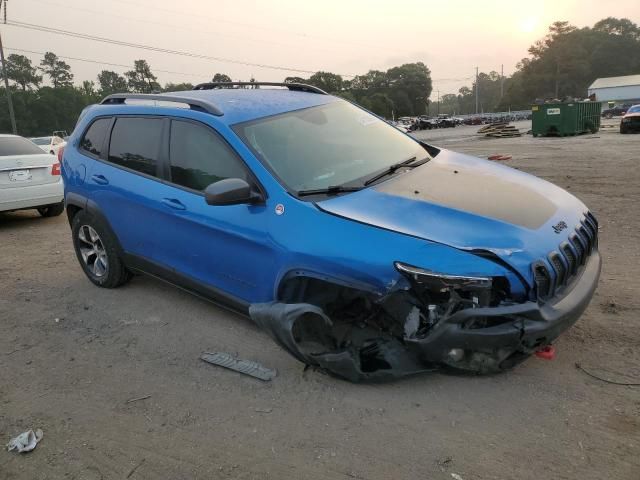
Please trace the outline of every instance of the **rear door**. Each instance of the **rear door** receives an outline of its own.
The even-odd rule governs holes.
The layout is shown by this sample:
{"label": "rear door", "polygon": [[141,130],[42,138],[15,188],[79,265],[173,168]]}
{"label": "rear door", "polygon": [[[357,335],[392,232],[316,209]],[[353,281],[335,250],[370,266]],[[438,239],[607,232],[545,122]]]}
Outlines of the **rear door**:
{"label": "rear door", "polygon": [[92,206],[97,209],[104,215],[117,236],[122,247],[127,252],[146,257],[154,257],[160,239],[155,232],[163,230],[157,211],[162,207],[159,203],[161,184],[160,175],[161,156],[163,152],[163,140],[169,121],[162,118],[146,116],[122,116],[114,118],[107,141],[107,152],[101,156],[101,161],[93,161],[85,183]]}
{"label": "rear door", "polygon": [[205,201],[203,191],[210,184],[226,178],[242,178],[260,190],[258,183],[242,160],[227,142],[210,127],[197,122],[173,119],[171,123],[168,161],[165,173],[168,183],[159,187],[159,199],[162,205],[157,223],[163,227],[158,231],[162,238],[154,254],[157,261],[172,268],[178,273],[247,301],[267,300],[272,293],[276,274],[272,243],[266,229],[267,216],[265,205],[246,205],[210,206]]}

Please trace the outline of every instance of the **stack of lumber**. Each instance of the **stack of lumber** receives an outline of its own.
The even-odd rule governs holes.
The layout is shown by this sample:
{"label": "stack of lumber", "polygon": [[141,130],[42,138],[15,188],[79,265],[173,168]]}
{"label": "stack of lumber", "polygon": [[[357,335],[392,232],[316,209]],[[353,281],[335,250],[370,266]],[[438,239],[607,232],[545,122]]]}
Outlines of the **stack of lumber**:
{"label": "stack of lumber", "polygon": [[516,127],[505,122],[501,123],[494,123],[486,125],[480,128],[477,133],[479,134],[483,134],[487,137],[502,138],[519,137],[522,135]]}

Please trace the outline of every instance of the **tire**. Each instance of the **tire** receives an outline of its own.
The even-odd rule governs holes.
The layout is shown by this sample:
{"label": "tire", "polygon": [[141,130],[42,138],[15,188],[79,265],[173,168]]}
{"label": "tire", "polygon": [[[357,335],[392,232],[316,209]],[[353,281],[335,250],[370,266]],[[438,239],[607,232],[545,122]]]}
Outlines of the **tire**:
{"label": "tire", "polygon": [[58,216],[63,213],[64,209],[64,202],[59,202],[61,203],[40,207],[36,209],[42,217],[53,217]]}
{"label": "tire", "polygon": [[74,249],[79,262],[85,274],[93,284],[105,288],[115,288],[125,283],[131,278],[131,274],[126,268],[120,256],[120,248],[116,237],[108,226],[100,219],[84,211],[80,211],[72,218],[72,234]]}
{"label": "tire", "polygon": [[620,134],[627,134],[628,132],[625,128],[621,126],[620,129]]}

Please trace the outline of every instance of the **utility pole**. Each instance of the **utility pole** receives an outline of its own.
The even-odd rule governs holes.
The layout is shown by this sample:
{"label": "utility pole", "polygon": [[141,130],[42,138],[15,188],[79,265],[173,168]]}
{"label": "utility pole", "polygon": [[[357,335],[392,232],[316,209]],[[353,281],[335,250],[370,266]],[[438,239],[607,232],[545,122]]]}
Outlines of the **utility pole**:
{"label": "utility pole", "polygon": [[476,102],[475,111],[476,115],[478,114],[479,106],[479,92],[478,73],[478,67],[476,67]]}
{"label": "utility pole", "polygon": [[[13,135],[17,135],[17,129],[11,94],[9,87],[6,64],[3,47],[1,35],[0,33],[0,59],[2,66],[3,75],[4,79],[5,90],[11,122]],[[6,4],[7,0],[0,0],[0,11],[4,5],[4,22],[6,25],[6,14],[7,8]]]}
{"label": "utility pole", "polygon": [[501,68],[501,79],[500,88],[501,88],[500,92],[500,96],[501,100],[503,98],[504,90],[504,66],[502,63]]}
{"label": "utility pole", "polygon": [[440,113],[439,109],[440,105],[439,106],[440,100],[439,89],[437,89],[437,112],[438,116]]}

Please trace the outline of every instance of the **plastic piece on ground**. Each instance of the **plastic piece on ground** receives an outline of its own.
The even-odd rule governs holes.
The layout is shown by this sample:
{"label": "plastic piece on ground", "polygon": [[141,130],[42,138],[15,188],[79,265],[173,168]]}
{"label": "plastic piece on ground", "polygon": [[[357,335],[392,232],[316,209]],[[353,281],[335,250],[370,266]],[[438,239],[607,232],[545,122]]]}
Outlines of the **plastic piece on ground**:
{"label": "plastic piece on ground", "polygon": [[555,349],[552,345],[548,345],[535,352],[535,355],[539,358],[541,358],[547,360],[553,360],[555,357],[555,353],[556,353]]}
{"label": "plastic piece on ground", "polygon": [[223,352],[206,352],[201,355],[201,359],[206,362],[236,371],[259,379],[263,381],[269,381],[276,377],[277,371],[273,369],[266,368],[254,361],[238,359],[227,353]]}
{"label": "plastic piece on ground", "polygon": [[11,451],[15,450],[20,453],[24,453],[29,452],[35,449],[38,443],[43,437],[43,432],[40,428],[35,431],[29,430],[11,439],[7,445],[7,450]]}

